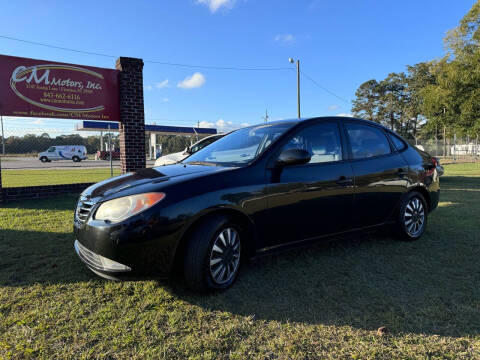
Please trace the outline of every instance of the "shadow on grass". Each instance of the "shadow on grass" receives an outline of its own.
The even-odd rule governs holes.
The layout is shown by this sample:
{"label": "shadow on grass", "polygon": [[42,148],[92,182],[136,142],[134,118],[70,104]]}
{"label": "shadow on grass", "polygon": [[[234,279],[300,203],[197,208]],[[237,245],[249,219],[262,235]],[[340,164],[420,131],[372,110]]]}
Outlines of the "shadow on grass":
{"label": "shadow on grass", "polygon": [[28,231],[8,230],[0,229],[0,254],[2,254],[0,264],[0,286],[28,286],[36,284],[44,284],[73,283],[81,281],[87,281],[95,276],[87,270],[76,256],[73,246],[73,236],[69,233],[63,233]]}
{"label": "shadow on grass", "polygon": [[[390,235],[379,232],[328,243],[323,243],[266,258],[250,266],[244,266],[236,284],[227,291],[208,296],[198,296],[191,293],[182,286],[173,286],[172,291],[186,301],[210,310],[229,312],[258,319],[340,326],[346,325],[362,329],[374,330],[385,325],[394,333],[410,332],[451,336],[478,336],[480,329],[480,277],[480,236],[478,230],[480,207],[480,194],[468,194],[450,191],[443,194],[445,203],[431,214],[427,230],[422,239],[416,242],[397,242]],[[455,187],[466,187],[464,180],[461,184],[452,182]],[[480,185],[480,179],[475,179],[476,186]]]}
{"label": "shadow on grass", "polygon": [[74,195],[66,194],[64,195],[60,195],[46,199],[34,199],[18,201],[11,202],[0,204],[0,208],[24,209],[43,210],[74,210],[79,195]]}

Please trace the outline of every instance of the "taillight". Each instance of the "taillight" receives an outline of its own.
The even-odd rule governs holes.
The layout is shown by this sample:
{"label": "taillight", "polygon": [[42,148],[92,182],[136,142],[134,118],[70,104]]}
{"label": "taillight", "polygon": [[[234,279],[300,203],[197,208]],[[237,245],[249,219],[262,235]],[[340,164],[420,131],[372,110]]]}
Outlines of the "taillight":
{"label": "taillight", "polygon": [[435,168],[436,167],[439,165],[439,160],[437,158],[433,157],[431,158],[432,160],[432,162]]}

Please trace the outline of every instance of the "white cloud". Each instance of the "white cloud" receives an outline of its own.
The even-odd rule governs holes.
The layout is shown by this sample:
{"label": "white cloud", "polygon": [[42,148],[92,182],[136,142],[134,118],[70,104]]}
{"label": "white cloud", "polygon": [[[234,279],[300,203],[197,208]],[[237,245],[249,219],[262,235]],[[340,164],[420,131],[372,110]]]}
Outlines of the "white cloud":
{"label": "white cloud", "polygon": [[277,42],[286,44],[290,44],[294,42],[295,42],[295,36],[291,34],[279,34],[274,37],[274,41]]}
{"label": "white cloud", "polygon": [[169,80],[167,79],[164,80],[158,83],[156,83],[156,87],[158,88],[162,88],[169,87]]}
{"label": "white cloud", "polygon": [[40,125],[44,124],[44,120],[40,119],[36,119],[38,120],[31,121],[30,124],[39,125]]}
{"label": "white cloud", "polygon": [[241,123],[240,126],[243,127],[247,127],[251,125],[248,123]]}
{"label": "white cloud", "polygon": [[168,98],[164,98],[163,97],[162,102],[166,102],[164,103],[169,102],[170,102],[170,99]]}
{"label": "white cloud", "polygon": [[220,128],[224,128],[232,125],[232,122],[230,121],[226,121],[222,119],[219,119],[216,123],[216,125]]}
{"label": "white cloud", "polygon": [[192,75],[193,76],[188,76],[182,81],[177,84],[177,87],[185,89],[197,88],[203,86],[206,81],[205,77],[202,73],[197,72]]}
{"label": "white cloud", "polygon": [[349,113],[340,113],[335,116],[348,117],[353,117],[353,115]]}
{"label": "white cloud", "polygon": [[335,110],[339,109],[341,107],[338,105],[332,105],[328,107],[328,110],[332,111]]}
{"label": "white cloud", "polygon": [[202,121],[199,123],[199,127],[204,128],[212,128],[214,125],[214,123],[206,121]]}
{"label": "white cloud", "polygon": [[144,89],[149,91],[153,89],[154,88],[150,85],[146,85],[145,87],[144,85]]}
{"label": "white cloud", "polygon": [[218,10],[223,7],[229,9],[231,9],[234,5],[236,1],[237,0],[197,0],[196,3],[199,4],[203,4],[209,7],[210,11],[214,13]]}

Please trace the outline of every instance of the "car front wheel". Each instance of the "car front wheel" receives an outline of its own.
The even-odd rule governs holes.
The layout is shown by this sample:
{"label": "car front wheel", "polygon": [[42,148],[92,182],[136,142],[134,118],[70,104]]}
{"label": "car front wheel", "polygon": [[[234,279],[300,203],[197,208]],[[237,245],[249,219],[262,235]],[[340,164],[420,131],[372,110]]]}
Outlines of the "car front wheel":
{"label": "car front wheel", "polygon": [[411,241],[419,239],[423,234],[425,230],[427,222],[427,208],[425,199],[419,192],[413,191],[414,192],[407,193],[401,203],[396,222],[397,233],[402,240]]}
{"label": "car front wheel", "polygon": [[203,292],[225,289],[231,286],[237,277],[240,266],[242,247],[242,241],[241,232],[238,226],[231,221],[228,217],[222,216],[216,216],[204,221],[198,226],[194,230],[189,237],[184,260],[184,274],[187,285],[193,290]]}
{"label": "car front wheel", "polygon": [[40,158],[40,161],[44,163],[47,162],[48,162],[48,158],[44,156]]}

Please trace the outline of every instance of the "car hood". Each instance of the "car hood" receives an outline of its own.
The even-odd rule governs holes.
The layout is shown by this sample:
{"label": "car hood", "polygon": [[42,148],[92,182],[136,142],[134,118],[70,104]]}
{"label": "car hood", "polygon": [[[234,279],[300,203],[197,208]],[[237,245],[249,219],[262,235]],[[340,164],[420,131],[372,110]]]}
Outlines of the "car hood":
{"label": "car hood", "polygon": [[215,166],[193,165],[176,164],[164,166],[144,169],[135,172],[122,175],[108,179],[88,187],[82,194],[82,198],[91,199],[105,197],[114,197],[121,192],[133,190],[138,187],[150,183],[159,183],[180,180],[184,178],[190,178],[194,176],[204,175],[215,172],[228,170],[233,168]]}

